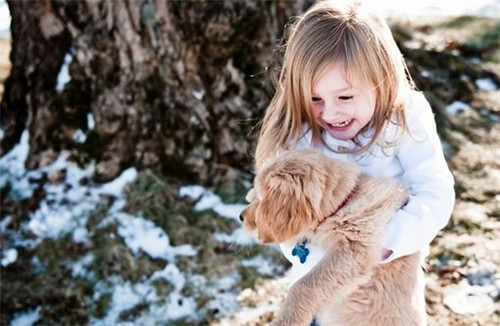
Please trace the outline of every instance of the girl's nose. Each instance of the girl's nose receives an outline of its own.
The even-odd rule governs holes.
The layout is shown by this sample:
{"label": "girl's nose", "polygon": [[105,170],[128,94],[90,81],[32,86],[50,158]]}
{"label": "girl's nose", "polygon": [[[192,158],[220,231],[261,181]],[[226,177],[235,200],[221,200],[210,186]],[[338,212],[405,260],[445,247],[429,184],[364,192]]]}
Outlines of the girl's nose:
{"label": "girl's nose", "polygon": [[325,121],[333,121],[337,118],[338,114],[338,111],[333,105],[325,103],[321,116],[322,120]]}

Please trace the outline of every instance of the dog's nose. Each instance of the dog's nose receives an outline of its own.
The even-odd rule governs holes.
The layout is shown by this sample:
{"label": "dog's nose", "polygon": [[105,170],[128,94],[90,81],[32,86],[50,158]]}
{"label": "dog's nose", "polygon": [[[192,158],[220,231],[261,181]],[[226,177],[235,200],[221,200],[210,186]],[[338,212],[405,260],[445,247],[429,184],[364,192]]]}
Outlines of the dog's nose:
{"label": "dog's nose", "polygon": [[242,223],[244,220],[244,218],[243,213],[240,213],[239,218]]}

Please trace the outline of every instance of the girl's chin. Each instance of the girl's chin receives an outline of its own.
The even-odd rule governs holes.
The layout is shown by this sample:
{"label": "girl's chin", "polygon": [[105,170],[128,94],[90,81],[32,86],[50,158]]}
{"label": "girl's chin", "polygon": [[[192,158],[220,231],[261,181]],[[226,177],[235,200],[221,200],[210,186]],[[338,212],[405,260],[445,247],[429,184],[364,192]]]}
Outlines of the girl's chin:
{"label": "girl's chin", "polygon": [[327,131],[330,136],[335,139],[344,141],[351,140],[355,135],[354,136],[346,135],[341,134]]}

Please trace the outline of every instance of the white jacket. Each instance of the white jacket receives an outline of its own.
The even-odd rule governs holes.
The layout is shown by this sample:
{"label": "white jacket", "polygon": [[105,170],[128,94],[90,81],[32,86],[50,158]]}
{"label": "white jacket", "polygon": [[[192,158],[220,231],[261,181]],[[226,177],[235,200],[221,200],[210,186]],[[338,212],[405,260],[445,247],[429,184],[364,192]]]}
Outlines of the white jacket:
{"label": "white jacket", "polygon": [[[448,223],[455,202],[454,180],[445,160],[439,137],[437,133],[433,114],[429,103],[421,93],[412,92],[408,100],[406,108],[407,124],[412,135],[405,131],[396,146],[386,149],[384,154],[380,146],[374,145],[369,152],[358,154],[335,153],[323,146],[318,147],[327,155],[339,160],[352,162],[356,164],[361,172],[380,177],[396,178],[402,182],[408,187],[410,194],[408,203],[396,213],[395,217],[389,222],[383,242],[384,247],[392,250],[393,254],[381,263],[385,263],[400,257],[425,249],[443,227]],[[320,248],[312,249],[310,259],[302,265],[296,256],[292,256],[291,252],[296,244],[283,242],[280,246],[284,254],[293,265],[290,277],[293,282],[309,271],[321,258],[324,253]],[[343,146],[350,148],[356,146],[350,141],[336,140],[326,132],[323,139],[333,149]],[[312,134],[309,130],[297,143],[298,148],[311,147]],[[393,140],[397,130],[397,126],[391,125],[387,130],[384,137],[388,140]],[[369,135],[360,138],[361,144],[366,144],[370,140]]]}

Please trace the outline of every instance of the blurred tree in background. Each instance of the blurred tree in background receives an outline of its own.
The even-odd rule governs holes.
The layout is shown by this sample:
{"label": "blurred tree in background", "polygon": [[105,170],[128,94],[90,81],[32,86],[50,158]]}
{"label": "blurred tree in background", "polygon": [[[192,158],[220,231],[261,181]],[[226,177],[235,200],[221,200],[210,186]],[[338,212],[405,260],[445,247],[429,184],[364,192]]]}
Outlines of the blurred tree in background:
{"label": "blurred tree in background", "polygon": [[[223,165],[250,169],[252,157],[255,119],[268,103],[271,91],[263,73],[272,61],[272,50],[280,38],[287,19],[303,9],[300,1],[94,1],[12,1],[8,2],[12,18],[11,31],[12,36],[11,75],[6,81],[1,107],[1,126],[4,131],[0,155],[8,152],[18,141],[24,129],[28,128],[30,135],[30,151],[27,163],[30,170],[56,160],[60,149],[71,149],[81,159],[94,158],[97,163],[95,178],[99,181],[111,180],[129,166],[162,168],[165,173],[185,179],[208,184],[216,174],[217,167]],[[57,79],[65,60],[70,62],[69,69],[70,81],[58,90]],[[84,142],[75,142],[74,136],[79,129],[87,135]]]}

